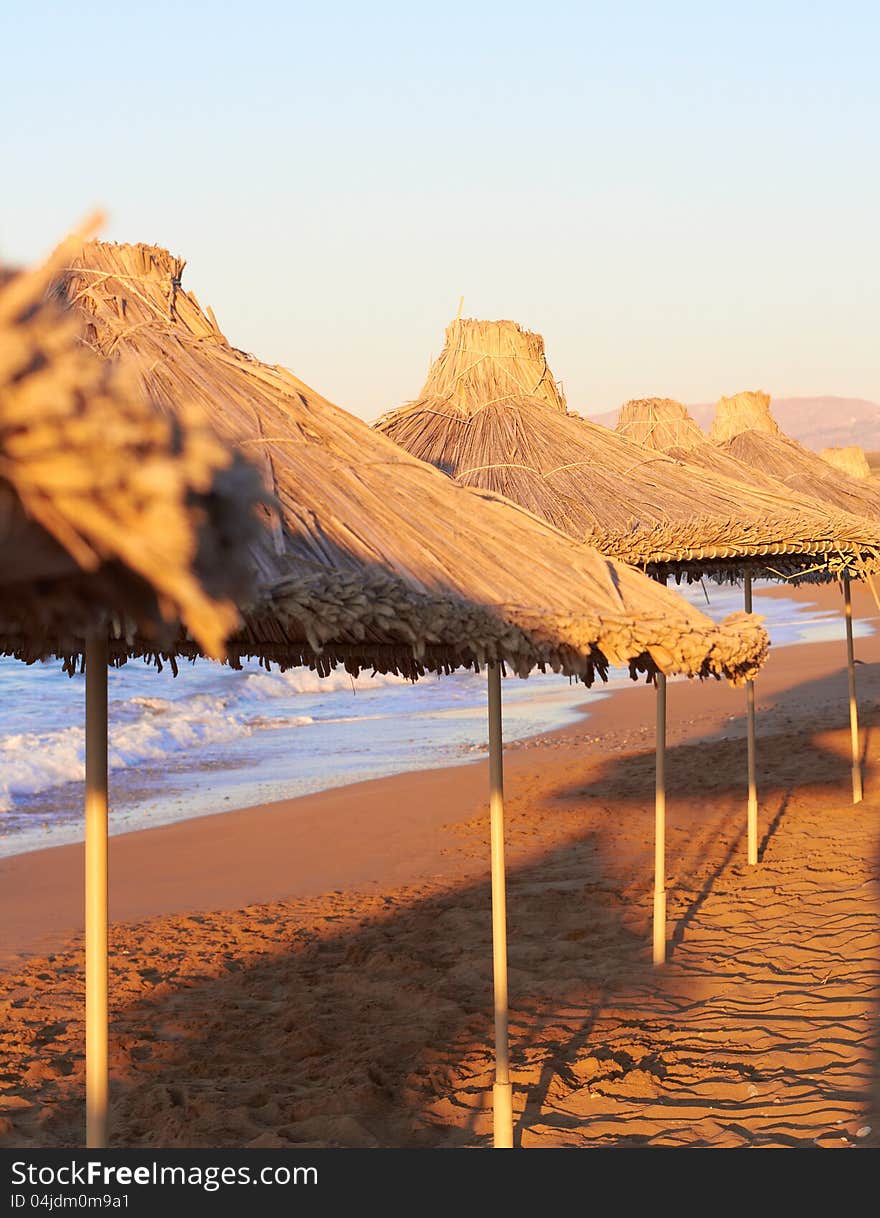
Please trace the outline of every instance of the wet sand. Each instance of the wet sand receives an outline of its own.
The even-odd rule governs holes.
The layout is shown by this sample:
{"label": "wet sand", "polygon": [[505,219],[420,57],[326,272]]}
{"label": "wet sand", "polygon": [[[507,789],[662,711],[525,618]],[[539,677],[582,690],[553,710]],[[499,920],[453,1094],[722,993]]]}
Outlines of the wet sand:
{"label": "wet sand", "polygon": [[[640,688],[596,702],[585,721],[508,748],[505,773],[509,876],[511,1024],[518,1142],[523,1145],[878,1145],[878,960],[880,956],[880,772],[880,638],[857,642],[868,798],[856,809],[850,799],[848,717],[843,642],[776,649],[758,685],[761,865],[745,865],[744,694],[720,684],[672,683],[669,690],[669,963],[658,972],[651,964],[650,923],[653,837],[653,690]],[[486,765],[479,763],[387,779],[119,837],[112,842],[113,1128],[116,1145],[483,1145],[489,1137],[491,1002]],[[82,1137],[81,847],[61,847],[0,862],[0,909],[4,934],[0,1144],[76,1144]],[[811,589],[797,595],[838,607],[835,589]],[[859,588],[855,612],[873,616],[877,610]]]}

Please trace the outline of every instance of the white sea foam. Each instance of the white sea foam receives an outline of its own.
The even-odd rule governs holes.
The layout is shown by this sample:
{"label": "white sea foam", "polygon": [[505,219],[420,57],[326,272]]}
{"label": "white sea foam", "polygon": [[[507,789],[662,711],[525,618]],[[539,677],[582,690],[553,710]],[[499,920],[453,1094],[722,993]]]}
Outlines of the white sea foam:
{"label": "white sea foam", "polygon": [[51,787],[82,778],[84,770],[84,731],[77,726],[54,732],[9,734],[0,739],[0,812],[11,808],[14,797],[34,794]]}
{"label": "white sea foam", "polygon": [[[203,750],[206,746],[225,743],[249,735],[253,729],[240,710],[230,706],[228,699],[207,694],[178,700],[136,697],[111,705],[108,762],[111,770],[120,770],[160,761],[187,750]],[[0,811],[10,809],[15,798],[35,794],[64,783],[84,780],[85,733],[82,726],[69,726],[52,731],[9,734],[0,739]]]}
{"label": "white sea foam", "polygon": [[335,670],[323,678],[313,671],[305,669],[292,669],[283,673],[260,671],[247,674],[243,682],[247,695],[264,698],[286,698],[296,694],[325,695],[340,692],[357,692],[410,683],[405,678],[389,674],[362,674],[356,678],[342,670]]}
{"label": "white sea foam", "polygon": [[[285,673],[257,671],[243,674],[205,668],[195,674],[204,683],[229,690],[222,694],[208,692],[168,698],[143,694],[112,700],[109,710],[109,764],[111,771],[130,769],[146,763],[156,763],[188,751],[204,753],[205,748],[237,741],[257,731],[306,727],[314,722],[314,716],[278,706],[271,715],[262,710],[266,702],[296,701],[298,696],[312,698],[342,693],[363,692],[405,683],[401,677],[362,675],[356,679],[339,670],[322,679],[309,670],[292,670]],[[53,730],[0,734],[0,812],[10,810],[15,800],[71,782],[84,781],[84,731],[82,726],[60,726]],[[117,686],[129,679],[141,682],[146,674],[133,668],[110,674]],[[67,679],[58,674],[59,688]],[[47,720],[53,709],[46,707]]]}

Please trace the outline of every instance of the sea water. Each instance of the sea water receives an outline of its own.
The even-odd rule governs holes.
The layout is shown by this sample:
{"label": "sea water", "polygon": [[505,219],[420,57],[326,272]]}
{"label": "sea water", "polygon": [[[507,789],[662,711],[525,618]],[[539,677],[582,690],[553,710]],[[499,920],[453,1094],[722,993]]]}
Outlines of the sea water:
{"label": "sea water", "polygon": [[[459,763],[486,755],[486,676],[466,673],[426,678],[414,684],[396,677],[362,675],[356,680],[340,670],[323,679],[306,670],[266,672],[253,663],[238,672],[208,661],[182,665],[178,678],[135,661],[109,673],[111,832],[121,832],[407,771]],[[29,666],[0,657],[0,856],[82,839],[84,755],[84,677],[66,677],[57,661]],[[615,671],[609,684],[589,690],[560,676],[535,674],[527,680],[505,679],[503,692],[505,740],[515,740],[570,724],[607,690],[632,686],[624,672]],[[775,645],[843,639],[843,615],[785,597],[763,595],[756,587],[753,609],[763,615]],[[742,608],[742,590],[709,585],[678,589],[694,604],[716,620]],[[856,635],[872,634],[874,619],[856,621]]]}

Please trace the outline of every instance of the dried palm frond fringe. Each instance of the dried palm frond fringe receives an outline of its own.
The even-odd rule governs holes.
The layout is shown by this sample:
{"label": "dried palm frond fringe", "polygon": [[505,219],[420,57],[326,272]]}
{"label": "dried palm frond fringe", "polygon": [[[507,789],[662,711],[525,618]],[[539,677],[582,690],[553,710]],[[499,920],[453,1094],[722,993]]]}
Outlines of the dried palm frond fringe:
{"label": "dried palm frond fringe", "polygon": [[[251,656],[286,667],[305,663],[323,672],[337,661],[353,672],[370,667],[411,676],[499,659],[522,675],[537,665],[592,680],[611,664],[626,664],[635,672],[667,671],[743,680],[763,661],[767,635],[756,619],[736,617],[717,626],[670,591],[556,532],[521,509],[483,491],[463,490],[324,399],[283,368],[268,366],[229,345],[213,317],[180,285],[184,262],[155,247],[91,243],[70,263],[63,289],[89,321],[89,340],[96,351],[131,367],[149,393],[174,415],[186,405],[207,417],[222,439],[259,463],[273,507],[264,509],[265,527],[248,551],[260,587],[243,611],[244,626],[229,644],[231,663]],[[193,643],[181,637],[172,649],[145,649],[121,634],[111,649],[116,659],[143,653],[158,661],[195,654]],[[77,652],[58,637],[54,649],[74,664]]]}
{"label": "dried palm frond fringe", "polygon": [[221,442],[204,421],[182,413],[172,418],[158,409],[126,369],[100,359],[83,344],[83,318],[45,293],[82,240],[71,240],[44,265],[30,271],[4,273],[0,297],[0,615],[21,640],[16,652],[36,658],[49,635],[60,630],[83,637],[109,613],[124,616],[148,642],[174,639],[181,619],[208,654],[221,656],[224,640],[240,621],[232,599],[249,593],[250,582],[244,547],[257,528],[253,508],[262,491],[256,472]]}
{"label": "dried palm frond fringe", "polygon": [[[521,348],[523,361],[546,369],[541,339],[509,322],[476,322],[464,319],[448,326],[446,346],[416,401],[384,415],[374,427],[410,453],[455,478],[462,485],[482,488],[507,497],[575,538],[617,558],[664,576],[698,578],[704,575],[739,576],[744,571],[793,574],[808,567],[875,569],[880,561],[880,527],[791,497],[784,488],[755,486],[726,476],[707,479],[702,470],[644,447],[588,420],[549,407],[541,396],[510,393],[510,382],[528,384],[528,376],[516,374],[515,354]],[[495,376],[498,350],[506,353],[501,373]],[[490,358],[478,360],[484,347]]]}
{"label": "dried palm frond fringe", "polygon": [[[284,668],[306,666],[326,676],[338,663],[354,676],[364,670],[396,673],[414,679],[429,672],[448,673],[460,667],[479,669],[491,660],[499,660],[516,675],[525,676],[535,668],[565,673],[591,685],[597,677],[606,680],[609,667],[622,666],[634,677],[662,672],[727,679],[734,686],[754,676],[766,658],[769,638],[755,615],[733,614],[717,625],[695,613],[685,625],[658,605],[653,616],[563,614],[505,607],[502,614],[448,597],[416,597],[405,583],[381,576],[375,584],[314,575],[277,588],[272,599],[246,617],[246,630],[227,647],[227,660],[233,668],[252,658]],[[82,649],[79,640],[58,635],[41,648],[29,640],[19,640],[0,623],[0,649],[21,659],[37,660],[49,654],[63,657],[66,670],[74,672]],[[166,662],[176,671],[178,658],[198,659],[199,645],[181,637],[172,649],[152,648],[117,635],[110,642],[110,662],[118,665],[137,655],[161,667]],[[656,589],[677,601],[667,589]]]}

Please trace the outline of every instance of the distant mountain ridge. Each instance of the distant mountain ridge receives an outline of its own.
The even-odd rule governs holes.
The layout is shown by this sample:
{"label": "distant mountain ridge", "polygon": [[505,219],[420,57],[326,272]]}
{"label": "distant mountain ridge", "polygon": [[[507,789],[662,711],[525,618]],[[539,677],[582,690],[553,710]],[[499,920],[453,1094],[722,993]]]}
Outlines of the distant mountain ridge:
{"label": "distant mountain ridge", "polygon": [[[863,399],[828,396],[819,397],[773,398],[771,402],[772,413],[784,432],[813,450],[857,444],[869,452],[880,450],[880,404]],[[715,412],[715,403],[703,403],[687,407],[701,428],[708,430]],[[618,410],[588,416],[595,421],[612,428],[616,426]]]}

